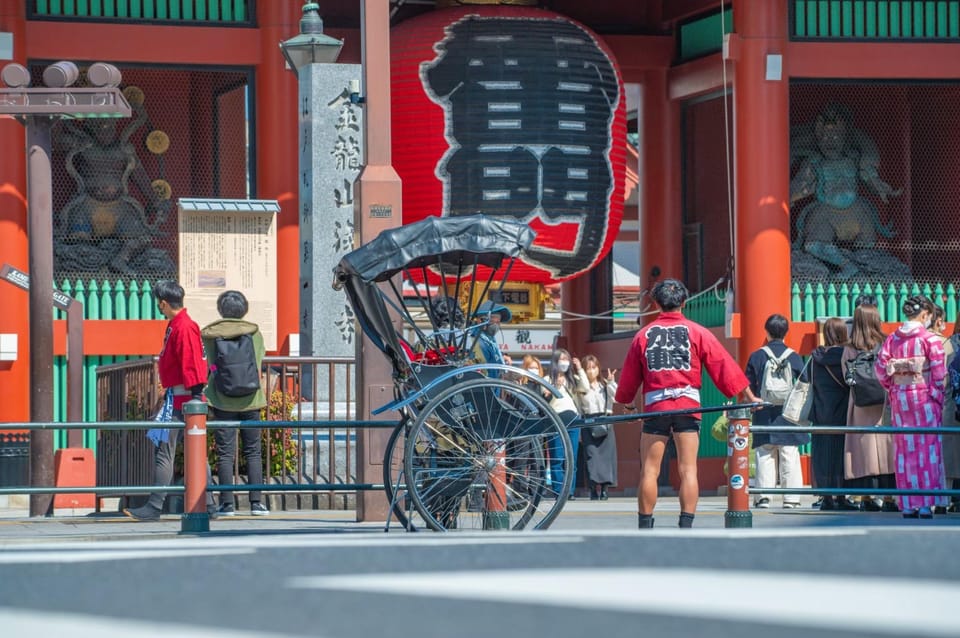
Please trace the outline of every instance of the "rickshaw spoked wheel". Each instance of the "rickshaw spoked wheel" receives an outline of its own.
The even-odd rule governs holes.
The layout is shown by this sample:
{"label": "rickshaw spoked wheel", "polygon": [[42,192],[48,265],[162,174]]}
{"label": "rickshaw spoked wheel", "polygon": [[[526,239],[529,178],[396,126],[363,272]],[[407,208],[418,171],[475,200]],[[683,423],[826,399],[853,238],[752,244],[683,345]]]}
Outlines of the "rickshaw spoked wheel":
{"label": "rickshaw spoked wheel", "polygon": [[[570,458],[571,444],[563,421],[540,394],[514,382],[496,378],[480,378],[453,385],[441,391],[419,412],[404,441],[404,471],[406,489],[414,507],[427,526],[436,531],[506,529],[546,529],[561,511],[570,490],[572,462]],[[564,454],[548,466],[545,448],[556,438]],[[550,469],[563,475],[557,478],[551,490]]]}

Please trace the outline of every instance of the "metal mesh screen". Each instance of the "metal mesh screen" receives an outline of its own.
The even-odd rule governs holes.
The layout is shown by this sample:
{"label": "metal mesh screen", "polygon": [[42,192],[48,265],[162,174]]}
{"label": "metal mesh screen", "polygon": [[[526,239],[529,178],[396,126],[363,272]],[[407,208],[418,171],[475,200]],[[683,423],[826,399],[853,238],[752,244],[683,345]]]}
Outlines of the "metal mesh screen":
{"label": "metal mesh screen", "polygon": [[[84,119],[59,121],[53,132],[54,277],[57,282],[83,280],[140,281],[176,276],[177,248],[176,200],[182,197],[241,198],[252,196],[249,154],[248,76],[247,70],[206,70],[175,68],[121,67],[124,94],[133,107],[133,117],[122,119]],[[44,64],[33,65],[34,85],[40,86]]]}
{"label": "metal mesh screen", "polygon": [[960,200],[960,179],[955,169],[956,148],[960,145],[960,112],[951,106],[960,98],[960,84],[870,82],[848,83],[794,82],[790,88],[792,263],[793,280],[799,284],[845,282],[878,284],[956,281],[960,275],[960,262],[955,259],[960,237],[951,219]]}

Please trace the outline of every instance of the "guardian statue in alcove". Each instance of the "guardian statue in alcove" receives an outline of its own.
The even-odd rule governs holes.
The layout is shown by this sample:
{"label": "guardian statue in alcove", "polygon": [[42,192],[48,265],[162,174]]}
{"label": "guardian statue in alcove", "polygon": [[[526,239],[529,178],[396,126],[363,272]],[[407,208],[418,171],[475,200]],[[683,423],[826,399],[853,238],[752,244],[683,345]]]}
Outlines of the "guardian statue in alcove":
{"label": "guardian statue in alcove", "polygon": [[[128,87],[124,92],[134,111],[134,119],[120,123],[111,119],[91,119],[65,122],[56,140],[65,149],[65,170],[75,180],[76,193],[54,219],[55,276],[75,274],[136,276],[142,274],[173,273],[176,265],[165,251],[152,247],[153,238],[163,236],[162,226],[172,208],[170,185],[163,179],[150,181],[130,138],[147,120],[142,91],[135,87]],[[153,131],[147,138],[148,149],[157,154],[167,151],[169,140],[162,131]],[[131,180],[148,208],[130,192]]]}
{"label": "guardian statue in alcove", "polygon": [[878,237],[889,238],[894,236],[893,229],[881,223],[876,206],[861,194],[861,183],[885,204],[901,193],[879,177],[880,158],[876,144],[865,132],[854,127],[851,113],[844,105],[832,103],[820,112],[814,121],[794,127],[791,133],[791,164],[800,163],[790,185],[791,212],[797,212],[796,205],[802,205],[796,216],[796,237],[792,259],[792,270],[795,278],[809,280],[910,279],[910,269],[889,252],[876,248]]}

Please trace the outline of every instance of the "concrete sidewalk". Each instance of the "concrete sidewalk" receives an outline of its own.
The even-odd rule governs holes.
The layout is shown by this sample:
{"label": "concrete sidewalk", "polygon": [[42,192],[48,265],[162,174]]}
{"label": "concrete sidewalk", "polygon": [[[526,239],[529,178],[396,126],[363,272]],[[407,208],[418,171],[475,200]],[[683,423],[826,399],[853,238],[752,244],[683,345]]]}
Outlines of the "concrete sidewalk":
{"label": "concrete sidewalk", "polygon": [[[137,522],[118,512],[95,512],[91,510],[57,510],[56,516],[30,518],[27,507],[17,507],[15,501],[12,507],[0,508],[0,546],[42,542],[124,540],[173,538],[182,536],[180,515],[164,515],[158,522]],[[357,522],[353,510],[275,511],[264,517],[253,517],[241,509],[236,516],[220,518],[210,522],[210,535],[303,534],[383,534],[384,522]],[[931,521],[903,520],[899,513],[819,512],[811,507],[812,499],[804,497],[802,508],[793,510],[771,509],[753,510],[753,528],[865,526],[960,526],[960,514],[937,516]],[[608,501],[573,500],[567,503],[550,530],[636,531],[636,501],[632,498],[614,498]],[[725,497],[700,498],[695,528],[723,528],[727,503]],[[676,528],[680,509],[677,497],[661,497],[655,512],[656,528]],[[407,533],[393,521],[390,532],[397,534]]]}

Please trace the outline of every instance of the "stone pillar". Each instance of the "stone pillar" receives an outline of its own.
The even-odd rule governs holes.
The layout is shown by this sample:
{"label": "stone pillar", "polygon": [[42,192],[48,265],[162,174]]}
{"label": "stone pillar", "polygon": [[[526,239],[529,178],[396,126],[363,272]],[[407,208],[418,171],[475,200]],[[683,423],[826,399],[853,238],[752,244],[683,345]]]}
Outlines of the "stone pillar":
{"label": "stone pillar", "polygon": [[[354,221],[355,183],[363,164],[363,108],[349,100],[351,82],[359,82],[361,74],[361,65],[335,64],[309,64],[300,69],[299,124],[300,177],[299,182],[299,327],[301,356],[354,357],[356,336],[353,312],[343,292],[332,289],[333,270],[343,255],[354,248]],[[329,381],[327,367],[317,369],[318,399],[324,404],[329,397]],[[347,401],[345,378],[339,375],[336,380],[335,401]],[[302,384],[303,393],[312,394],[313,382],[306,367]]]}

